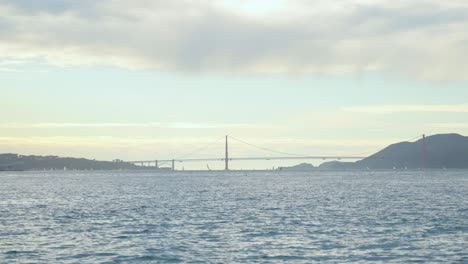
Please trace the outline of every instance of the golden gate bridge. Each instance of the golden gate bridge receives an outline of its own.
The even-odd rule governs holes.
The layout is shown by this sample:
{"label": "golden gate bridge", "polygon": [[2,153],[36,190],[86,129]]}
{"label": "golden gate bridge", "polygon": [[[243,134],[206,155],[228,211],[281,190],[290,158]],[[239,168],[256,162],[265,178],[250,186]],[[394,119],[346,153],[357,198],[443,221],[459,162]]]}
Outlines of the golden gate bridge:
{"label": "golden gate bridge", "polygon": [[[188,154],[178,158],[168,159],[158,159],[148,160],[128,161],[131,163],[141,166],[153,166],[157,168],[164,164],[171,164],[170,170],[175,170],[175,163],[198,162],[224,162],[224,170],[229,170],[229,165],[230,161],[241,161],[264,160],[358,160],[368,158],[368,156],[340,155],[304,155],[284,152],[271,149],[256,145],[234,137],[227,135],[224,138],[225,142],[224,149],[224,157],[212,158],[186,158],[189,156],[207,148],[207,146],[196,150]],[[229,150],[229,139],[233,140],[251,147],[278,154],[283,156],[269,156],[247,157],[230,157]],[[425,164],[426,153],[425,144],[425,135],[422,136],[423,142],[423,159]],[[407,141],[411,141],[421,136],[419,136]]]}

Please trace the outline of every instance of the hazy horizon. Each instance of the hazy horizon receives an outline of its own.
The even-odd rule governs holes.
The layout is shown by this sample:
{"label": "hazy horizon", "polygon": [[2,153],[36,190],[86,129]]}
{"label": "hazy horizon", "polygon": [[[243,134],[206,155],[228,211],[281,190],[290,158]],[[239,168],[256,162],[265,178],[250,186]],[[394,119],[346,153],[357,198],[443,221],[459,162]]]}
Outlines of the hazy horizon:
{"label": "hazy horizon", "polygon": [[[468,134],[468,89],[468,44],[468,3],[464,1],[415,0],[410,2],[377,0],[313,1],[206,0],[196,1],[66,1],[0,0],[0,89],[2,96],[2,113],[0,117],[0,153],[70,156],[104,160],[168,159],[181,156],[213,142],[218,142],[197,157],[222,157],[224,152],[223,137],[229,135],[275,150],[312,155],[373,153],[392,143],[408,140],[423,134],[451,133]],[[299,161],[275,162],[233,162],[233,168],[265,168],[295,164]],[[232,142],[230,156],[258,156],[266,154]],[[206,164],[186,164],[187,168],[205,168]],[[209,163],[212,168],[222,168],[223,164]]]}

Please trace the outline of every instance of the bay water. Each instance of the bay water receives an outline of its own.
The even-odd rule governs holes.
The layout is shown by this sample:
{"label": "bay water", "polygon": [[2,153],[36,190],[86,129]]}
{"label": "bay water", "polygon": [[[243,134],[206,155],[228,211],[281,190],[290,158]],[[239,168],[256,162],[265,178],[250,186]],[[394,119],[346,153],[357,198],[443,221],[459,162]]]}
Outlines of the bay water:
{"label": "bay water", "polygon": [[378,171],[354,172],[318,171],[302,172],[258,171],[202,172],[124,171],[0,172],[0,263],[272,263],[281,262],[304,263],[322,262],[329,263],[383,262],[390,263],[428,262],[439,263],[468,263],[468,170],[441,170],[437,171]]}

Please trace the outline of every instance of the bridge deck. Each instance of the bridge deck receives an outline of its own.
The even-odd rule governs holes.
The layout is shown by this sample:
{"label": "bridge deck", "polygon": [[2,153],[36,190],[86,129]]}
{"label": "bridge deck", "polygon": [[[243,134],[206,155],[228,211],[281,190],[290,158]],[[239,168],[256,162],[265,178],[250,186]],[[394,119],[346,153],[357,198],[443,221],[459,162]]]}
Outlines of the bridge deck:
{"label": "bridge deck", "polygon": [[[301,157],[240,157],[228,158],[229,161],[237,161],[260,160],[315,160],[319,159],[324,160],[357,160],[366,158],[367,157],[349,156],[303,156]],[[128,162],[132,163],[149,163],[157,161],[160,162],[190,162],[213,161],[225,161],[225,158],[193,158],[189,159],[172,159],[160,160],[156,159],[152,160],[130,161]]]}

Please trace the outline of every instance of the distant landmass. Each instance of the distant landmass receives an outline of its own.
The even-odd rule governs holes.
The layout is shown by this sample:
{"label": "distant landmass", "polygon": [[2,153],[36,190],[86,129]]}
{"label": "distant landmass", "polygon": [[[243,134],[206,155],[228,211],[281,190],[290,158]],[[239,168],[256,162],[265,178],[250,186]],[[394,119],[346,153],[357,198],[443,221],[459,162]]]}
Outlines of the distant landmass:
{"label": "distant landmass", "polygon": [[386,148],[367,158],[357,162],[356,165],[361,168],[370,168],[374,169],[387,168],[410,168],[412,169],[425,167],[428,168],[468,168],[468,137],[457,134],[440,134],[427,137],[425,141],[426,148],[425,163],[423,155],[423,139],[413,142],[403,142],[391,145]]}
{"label": "distant landmass", "polygon": [[279,167],[278,170],[293,171],[302,171],[316,169],[312,164],[306,163],[301,163],[301,164],[289,167]]}
{"label": "distant landmass", "polygon": [[13,170],[18,171],[41,170],[131,170],[154,169],[156,167],[145,167],[137,166],[131,163],[119,160],[109,161],[100,161],[81,158],[75,158],[51,156],[26,156],[15,154],[0,154],[0,171]]}
{"label": "distant landmass", "polygon": [[353,169],[357,170],[366,169],[419,169],[423,168],[436,169],[468,169],[468,137],[457,134],[440,134],[431,136],[425,138],[425,158],[424,155],[424,144],[423,139],[413,142],[402,142],[393,144],[374,154],[362,160],[354,162],[344,162],[336,161],[326,162],[317,167],[310,165],[302,164],[291,167],[281,167],[280,170],[311,170],[315,169],[326,170],[342,170]]}
{"label": "distant landmass", "polygon": [[[436,169],[468,169],[468,137],[457,134],[440,134],[427,137],[425,140],[425,156],[424,153],[424,143],[423,139],[413,142],[402,142],[393,144],[374,154],[362,160],[354,162],[346,162],[336,161],[326,162],[317,167],[311,164],[305,163],[290,167],[281,167],[277,170],[297,171],[318,170],[355,170],[378,169],[419,169],[423,168]],[[137,170],[158,169],[155,167],[149,167],[137,166],[131,163],[120,160],[108,161],[100,161],[81,158],[76,158],[52,156],[27,156],[15,154],[0,154],[0,170],[77,170]]]}

